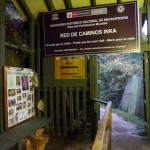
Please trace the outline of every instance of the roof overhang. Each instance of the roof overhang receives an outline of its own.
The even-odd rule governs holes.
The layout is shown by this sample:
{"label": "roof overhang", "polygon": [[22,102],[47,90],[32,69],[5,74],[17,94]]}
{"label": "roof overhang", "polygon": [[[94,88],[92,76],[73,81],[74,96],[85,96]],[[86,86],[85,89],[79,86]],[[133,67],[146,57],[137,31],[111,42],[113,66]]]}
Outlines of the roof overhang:
{"label": "roof overhang", "polygon": [[[45,12],[53,10],[63,10],[67,9],[76,8],[92,6],[108,4],[113,4],[118,2],[118,0],[78,0],[80,1],[74,0],[35,0],[12,0],[12,1],[16,7],[20,14],[24,20],[25,21],[29,20],[27,19],[32,17],[36,20],[40,12]],[[144,1],[146,0],[137,0],[139,5],[139,8],[144,6]],[[122,2],[129,2],[133,0],[131,0],[119,0]]]}

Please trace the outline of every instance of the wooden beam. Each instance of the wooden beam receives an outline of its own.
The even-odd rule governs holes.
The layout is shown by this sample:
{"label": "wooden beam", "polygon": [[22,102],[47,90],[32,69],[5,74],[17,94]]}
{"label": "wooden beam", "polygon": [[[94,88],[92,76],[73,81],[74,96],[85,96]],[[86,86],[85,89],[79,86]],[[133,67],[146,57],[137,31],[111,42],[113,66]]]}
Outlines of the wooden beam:
{"label": "wooden beam", "polygon": [[70,9],[69,8],[68,0],[64,0],[64,3],[66,7],[66,9]]}
{"label": "wooden beam", "polygon": [[[98,81],[97,74],[97,55],[90,55],[89,60],[89,70],[90,86],[90,99],[94,99],[92,98],[96,99],[99,98],[98,95],[98,86],[97,79]],[[92,119],[92,137],[95,137],[95,135],[97,131],[98,127],[98,123],[99,119],[98,120],[99,114],[98,115],[99,111],[98,109],[99,105],[99,102],[94,102],[96,103],[91,103],[91,115],[93,116]]]}
{"label": "wooden beam", "polygon": [[90,0],[91,4],[91,6],[95,6],[96,4],[96,0]]}
{"label": "wooden beam", "polygon": [[[150,83],[150,79],[149,74],[150,76],[149,61],[150,61],[149,56],[150,55],[149,52],[144,52],[144,63],[145,79],[145,86],[146,102],[146,114],[147,130],[147,135],[150,136],[150,114],[149,116],[150,112],[150,87],[149,89]],[[150,0],[147,0],[147,21],[148,37],[148,48],[150,44]]]}
{"label": "wooden beam", "polygon": [[44,0],[45,3],[48,9],[48,11],[52,10],[51,7],[51,6],[48,0]]}
{"label": "wooden beam", "polygon": [[13,3],[17,9],[24,21],[27,21],[27,19],[26,15],[18,3],[17,0],[12,0]]}
{"label": "wooden beam", "polygon": [[30,34],[29,38],[30,44],[29,42],[30,48],[30,68],[35,69],[35,21],[33,17],[32,17],[30,21],[30,25],[29,36]]}
{"label": "wooden beam", "polygon": [[[40,45],[41,47],[40,42],[41,37],[40,39],[41,36],[40,29],[40,24],[38,21],[36,24],[36,35],[37,33],[36,38],[36,45],[37,49],[35,53],[36,53],[36,70],[38,75],[39,81],[39,87],[37,87],[36,98],[37,96],[37,103],[40,99],[40,94],[41,80],[41,72],[40,74],[41,70],[41,49]],[[40,116],[41,116],[41,111],[37,111],[37,115]]]}
{"label": "wooden beam", "polygon": [[[66,107],[67,106],[66,103],[66,99],[68,95],[67,96],[66,88],[64,87],[62,87],[62,109],[63,115],[62,113],[63,121],[63,136],[66,136],[67,134],[67,120]],[[57,115],[56,117],[58,117]]]}
{"label": "wooden beam", "polygon": [[103,150],[110,149],[111,149],[111,136],[112,120],[112,104],[111,102],[112,101],[108,102],[107,107],[106,107],[104,115],[101,121],[101,123],[96,135],[96,136],[93,146],[92,145],[92,150],[100,150],[105,149]]}
{"label": "wooden beam", "polygon": [[3,80],[4,82],[3,73],[3,68],[5,65],[5,17],[6,1],[4,0],[0,0],[0,19],[1,17],[0,21],[1,19],[0,26],[0,52],[1,50],[0,55],[0,92],[1,90],[0,99],[0,132],[1,134],[4,130],[4,119],[3,115],[4,109],[3,111],[4,106],[3,102],[4,98],[3,94],[4,92],[4,87]]}
{"label": "wooden beam", "polygon": [[45,0],[45,2],[47,5],[48,9],[55,10],[55,7],[52,1],[53,0]]}
{"label": "wooden beam", "polygon": [[32,17],[31,11],[29,9],[26,4],[24,0],[17,0],[18,3],[20,7],[24,13],[26,15],[28,19]]}
{"label": "wooden beam", "polygon": [[150,74],[149,66],[150,68],[149,63],[149,53],[148,52],[144,52],[144,67],[145,81],[145,92],[146,106],[146,115],[147,129],[147,133],[149,137],[150,135],[150,87],[149,89],[150,81],[149,73]]}
{"label": "wooden beam", "polygon": [[147,23],[148,37],[148,44],[150,44],[150,0],[147,0]]}

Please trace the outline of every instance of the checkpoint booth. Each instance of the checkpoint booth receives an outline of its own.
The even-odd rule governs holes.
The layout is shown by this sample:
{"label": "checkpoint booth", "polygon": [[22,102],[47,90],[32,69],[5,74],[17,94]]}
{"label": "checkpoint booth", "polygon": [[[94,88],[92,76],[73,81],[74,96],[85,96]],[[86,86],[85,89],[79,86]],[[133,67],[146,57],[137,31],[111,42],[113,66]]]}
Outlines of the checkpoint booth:
{"label": "checkpoint booth", "polygon": [[[100,119],[100,109],[99,92],[100,88],[99,65],[99,58],[98,54],[103,53],[114,53],[143,52],[144,56],[145,100],[146,113],[150,114],[149,106],[150,102],[149,77],[150,72],[149,69],[150,48],[149,43],[149,32],[148,35],[148,40],[144,41],[141,33],[143,24],[147,19],[148,27],[148,32],[150,28],[149,23],[150,5],[148,1],[141,0],[135,1],[122,0],[120,1],[113,0],[109,1],[95,0],[81,0],[78,2],[74,0],[38,0],[34,1],[26,0],[12,0],[12,4],[16,7],[24,22],[27,22],[29,29],[29,41],[27,47],[22,47],[5,41],[6,34],[5,29],[5,11],[7,0],[1,0],[0,5],[0,14],[1,18],[0,31],[0,49],[2,50],[0,58],[0,68],[1,72],[0,79],[0,89],[2,94],[0,96],[0,132],[1,130],[0,141],[2,134],[7,140],[8,134],[16,132],[15,128],[21,127],[25,125],[31,128],[31,132],[23,133],[18,132],[18,137],[22,139],[34,132],[41,127],[45,127],[48,133],[56,134],[65,136],[69,134],[75,134],[79,133],[85,135],[90,132],[91,136],[95,137],[98,127]],[[15,66],[6,66],[7,62],[5,55],[5,49],[9,47],[18,52],[27,54],[27,64]],[[150,135],[150,116],[146,114],[146,118],[147,135]],[[10,147],[15,143],[20,143],[19,139],[10,141]],[[34,82],[38,82],[38,86],[34,86]],[[34,124],[38,124],[35,129]],[[17,129],[19,132],[23,129]]]}

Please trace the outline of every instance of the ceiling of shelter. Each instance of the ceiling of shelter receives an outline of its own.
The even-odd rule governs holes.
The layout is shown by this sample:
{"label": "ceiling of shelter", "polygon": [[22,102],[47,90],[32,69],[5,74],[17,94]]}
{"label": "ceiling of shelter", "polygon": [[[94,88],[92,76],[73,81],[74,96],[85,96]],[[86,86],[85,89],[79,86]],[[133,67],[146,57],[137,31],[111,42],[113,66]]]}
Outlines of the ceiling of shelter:
{"label": "ceiling of shelter", "polygon": [[[18,10],[20,14],[24,20],[25,22],[26,20],[27,22],[28,18],[34,17],[35,20],[38,16],[39,12],[45,12],[53,10],[61,10],[75,8],[85,7],[92,6],[108,4],[111,4],[119,2],[125,2],[134,1],[132,0],[12,0],[12,1]],[[144,3],[145,0],[137,0],[139,5],[139,7],[143,7]]]}

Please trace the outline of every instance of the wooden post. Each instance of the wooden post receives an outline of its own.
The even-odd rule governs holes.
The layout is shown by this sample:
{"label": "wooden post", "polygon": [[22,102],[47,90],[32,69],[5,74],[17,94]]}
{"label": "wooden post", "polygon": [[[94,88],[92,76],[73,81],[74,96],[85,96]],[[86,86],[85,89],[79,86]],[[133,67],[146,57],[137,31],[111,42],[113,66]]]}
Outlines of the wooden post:
{"label": "wooden post", "polygon": [[1,17],[0,21],[1,19],[0,24],[0,92],[1,90],[0,99],[0,132],[1,134],[4,130],[4,120],[3,113],[4,109],[3,111],[4,106],[2,105],[4,105],[3,102],[4,97],[3,96],[4,91],[3,88],[4,90],[3,85],[4,87],[3,82],[3,68],[5,65],[5,17],[6,1],[4,0],[0,0],[0,19]]}
{"label": "wooden post", "polygon": [[[67,132],[67,124],[66,111],[66,94],[65,96],[66,92],[66,88],[64,87],[62,87],[62,108],[63,116],[62,114],[63,118],[63,135],[66,136]],[[57,115],[57,117],[58,117],[58,116]]]}
{"label": "wooden post", "polygon": [[[144,52],[145,64],[145,76],[146,84],[145,82],[146,86],[146,111],[147,127],[147,133],[149,137],[150,135],[150,86],[149,88],[150,84],[150,76],[149,78],[150,74],[150,68],[149,70],[150,64],[149,66],[150,57],[149,59],[150,55],[149,57],[150,53],[148,52]],[[147,25],[148,31],[148,44],[150,47],[150,0],[147,0],[147,20],[148,18],[147,23],[148,27]],[[150,48],[149,46],[149,50],[150,52]]]}
{"label": "wooden post", "polygon": [[29,42],[30,48],[30,66],[32,69],[36,69],[34,68],[35,66],[35,21],[33,17],[32,17],[30,21],[30,28],[29,32],[30,38],[29,36],[30,44]]}
{"label": "wooden post", "polygon": [[147,22],[148,36],[148,44],[150,44],[150,0],[147,0]]}
{"label": "wooden post", "polygon": [[[36,68],[35,68],[37,72],[39,81],[39,87],[38,85],[36,94],[37,100],[37,104],[40,99],[40,91],[41,93],[40,89],[41,85],[40,78],[41,80],[41,74],[40,76],[41,72],[41,54],[40,39],[40,25],[38,21],[36,24],[36,31],[37,35],[36,40],[37,45],[36,58]],[[37,115],[40,116],[41,116],[41,112],[39,111],[37,111]],[[33,60],[35,59],[33,59],[31,62],[32,66],[35,67],[34,64]],[[34,30],[34,23],[31,23],[33,27],[30,28],[33,30]],[[31,32],[34,33],[34,31]],[[34,46],[33,47],[34,49]],[[33,58],[33,55],[32,56]]]}
{"label": "wooden post", "polygon": [[[97,69],[97,57],[96,55],[92,55],[91,57],[90,55],[89,64],[89,72],[90,76],[89,74],[90,78],[90,99],[95,98],[99,98],[98,96],[99,94],[97,93],[101,91],[98,91],[98,84],[97,71],[100,71],[98,70]],[[92,137],[94,138],[96,134],[98,128],[99,114],[100,116],[99,111],[99,103],[97,102],[95,103],[91,102],[91,108],[92,124]]]}
{"label": "wooden post", "polygon": [[146,115],[147,129],[147,133],[149,137],[150,135],[150,114],[149,116],[150,112],[150,86],[149,88],[150,83],[149,74],[150,76],[149,71],[150,73],[149,66],[149,60],[148,55],[149,57],[148,52],[144,52],[144,67],[145,81],[145,92],[146,106]]}

